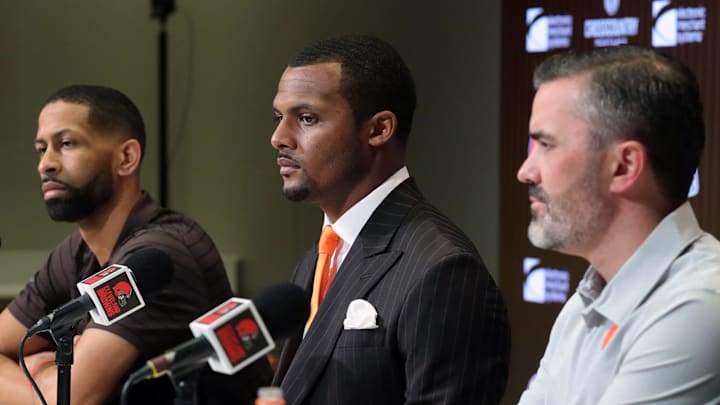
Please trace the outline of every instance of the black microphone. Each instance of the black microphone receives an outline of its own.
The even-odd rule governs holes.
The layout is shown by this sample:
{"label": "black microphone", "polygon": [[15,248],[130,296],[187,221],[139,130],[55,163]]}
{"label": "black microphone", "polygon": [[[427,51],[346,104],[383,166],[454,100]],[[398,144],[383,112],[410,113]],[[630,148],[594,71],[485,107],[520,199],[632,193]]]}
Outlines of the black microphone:
{"label": "black microphone", "polygon": [[39,320],[27,330],[26,334],[31,335],[44,331],[53,331],[73,324],[81,319],[89,312],[96,323],[107,326],[145,307],[145,302],[138,288],[138,283],[143,290],[145,295],[153,295],[160,292],[172,280],[173,270],[173,263],[166,253],[154,248],[144,248],[131,254],[124,265],[114,264],[79,282],[76,286],[82,295],[64,304]]}
{"label": "black microphone", "polygon": [[170,372],[182,372],[190,370],[206,360],[214,371],[226,374],[233,374],[245,367],[276,347],[273,339],[285,338],[302,329],[309,315],[309,299],[306,293],[297,285],[290,283],[281,283],[264,289],[257,294],[252,301],[239,298],[231,298],[195,320],[189,326],[196,337],[177,346],[147,361],[145,365],[129,376],[128,383],[133,384],[143,379],[156,378]]}

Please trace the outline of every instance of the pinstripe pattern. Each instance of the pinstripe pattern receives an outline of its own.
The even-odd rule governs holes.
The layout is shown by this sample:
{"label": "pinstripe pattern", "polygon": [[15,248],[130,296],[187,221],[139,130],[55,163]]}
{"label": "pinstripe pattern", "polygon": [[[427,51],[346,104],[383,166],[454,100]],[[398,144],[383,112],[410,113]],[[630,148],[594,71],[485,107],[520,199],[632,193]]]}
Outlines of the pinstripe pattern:
{"label": "pinstripe pattern", "polygon": [[[475,248],[466,236],[443,215],[425,201],[412,180],[408,180],[395,189],[373,214],[346,257],[305,338],[295,337],[285,345],[275,382],[281,382],[288,404],[461,404],[498,403],[505,389],[510,347],[507,316],[500,294]],[[349,302],[357,298],[364,298],[373,304],[379,313],[380,328],[373,330],[343,330],[343,321]],[[309,291],[316,257],[315,249],[310,249],[295,270],[293,281]]]}

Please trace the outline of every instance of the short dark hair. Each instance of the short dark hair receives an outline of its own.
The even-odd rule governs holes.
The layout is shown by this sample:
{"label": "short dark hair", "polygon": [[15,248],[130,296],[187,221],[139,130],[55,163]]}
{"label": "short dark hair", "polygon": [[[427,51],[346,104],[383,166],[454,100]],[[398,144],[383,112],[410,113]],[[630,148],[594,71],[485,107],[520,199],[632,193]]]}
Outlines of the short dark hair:
{"label": "short dark hair", "polygon": [[699,164],[705,141],[705,128],[703,118],[703,108],[697,79],[687,66],[656,50],[633,45],[624,45],[583,51],[572,51],[550,57],[537,67],[534,76],[534,85],[536,89],[545,82],[572,76],[587,75],[587,91],[578,110],[593,127],[591,130],[598,146],[620,139],[633,139],[643,144],[647,150],[650,166],[667,201],[673,209],[686,201],[694,173]]}
{"label": "short dark hair", "polygon": [[322,63],[335,62],[341,65],[341,73],[340,94],[347,99],[352,109],[357,123],[380,111],[387,110],[391,111],[398,117],[398,133],[404,141],[410,133],[416,102],[416,95],[413,77],[400,55],[390,44],[371,35],[351,34],[327,38],[307,45],[294,56],[289,63],[290,68]]}
{"label": "short dark hair", "polygon": [[127,133],[128,139],[136,139],[140,143],[142,156],[144,156],[146,138],[144,121],[136,105],[123,93],[113,88],[95,85],[71,85],[59,89],[48,97],[44,105],[57,101],[62,101],[77,104],[81,104],[89,107],[88,122],[93,128],[103,131],[122,130]]}

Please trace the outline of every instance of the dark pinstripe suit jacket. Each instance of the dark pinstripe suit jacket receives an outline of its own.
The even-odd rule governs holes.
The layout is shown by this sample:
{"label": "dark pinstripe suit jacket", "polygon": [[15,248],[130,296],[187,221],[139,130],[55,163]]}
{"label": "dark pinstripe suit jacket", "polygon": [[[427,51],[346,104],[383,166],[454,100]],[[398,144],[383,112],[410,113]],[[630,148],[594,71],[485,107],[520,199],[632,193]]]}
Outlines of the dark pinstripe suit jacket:
{"label": "dark pinstripe suit jacket", "polygon": [[[289,339],[283,350],[275,381],[282,384],[288,404],[324,405],[429,404],[493,404],[499,402],[506,385],[509,360],[510,338],[506,311],[499,292],[474,246],[464,234],[444,216],[424,200],[411,178],[397,187],[375,211],[359,235],[340,268],[305,338],[299,336]],[[364,298],[377,309],[380,328],[372,330],[344,330],[343,323],[349,303],[355,298]],[[307,253],[295,270],[292,281],[311,292],[316,254],[315,247]]]}

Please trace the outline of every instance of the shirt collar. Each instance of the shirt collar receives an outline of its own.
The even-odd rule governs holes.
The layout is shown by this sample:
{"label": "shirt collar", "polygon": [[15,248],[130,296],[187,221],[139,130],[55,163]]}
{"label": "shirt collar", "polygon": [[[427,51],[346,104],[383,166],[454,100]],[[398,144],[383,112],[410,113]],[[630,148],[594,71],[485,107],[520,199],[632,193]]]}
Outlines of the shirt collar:
{"label": "shirt collar", "polygon": [[334,231],[348,247],[352,245],[362,229],[372,214],[387,196],[400,184],[409,178],[408,168],[404,166],[396,172],[366,196],[355,204],[342,215],[335,223],[331,223],[327,215],[324,215],[323,225],[332,225]]}
{"label": "shirt collar", "polygon": [[665,276],[673,262],[687,246],[701,236],[703,232],[700,228],[689,202],[685,202],[662,220],[633,254],[623,265],[607,286],[594,268],[590,267],[578,287],[578,292],[586,307],[583,311],[583,316],[588,325],[593,325],[599,315],[619,325],[631,312],[653,292],[661,278]]}

